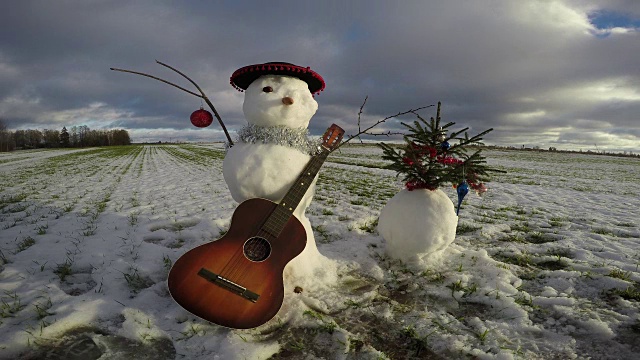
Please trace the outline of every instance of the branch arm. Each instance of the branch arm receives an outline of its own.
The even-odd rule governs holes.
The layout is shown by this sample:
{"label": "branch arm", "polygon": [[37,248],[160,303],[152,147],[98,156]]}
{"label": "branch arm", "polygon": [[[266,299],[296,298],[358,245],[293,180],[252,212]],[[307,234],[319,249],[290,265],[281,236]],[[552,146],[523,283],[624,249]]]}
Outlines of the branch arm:
{"label": "branch arm", "polygon": [[197,84],[191,79],[183,73],[175,68],[157,60],[156,61],[157,63],[170,69],[184,77],[186,79],[194,85],[199,91],[202,95],[204,97],[205,97],[204,93],[198,84]]}
{"label": "branch arm", "polygon": [[165,83],[175,87],[190,94],[203,99],[211,109],[223,130],[228,141],[230,147],[234,145],[234,144],[219,114],[211,102],[206,95],[198,85],[192,80],[187,76],[178,70],[168,65],[156,60],[157,63],[166,67],[176,72],[187,79],[189,81],[196,87],[201,94],[198,94],[192,91],[186,89],[180,86],[165,80],[145,73],[134,71],[116,68],[110,68],[110,70],[130,73],[139,75],[151,78]]}
{"label": "branch arm", "polygon": [[223,130],[228,140],[229,145],[231,148],[234,144],[219,114],[204,92],[197,83],[180,71],[171,66],[160,61],[156,60],[157,63],[170,69],[182,76],[194,85],[202,95],[201,98],[203,98],[207,104],[211,109]]}
{"label": "branch arm", "polygon": [[203,98],[205,102],[206,102],[213,112],[224,132],[227,138],[229,145],[231,148],[234,144],[228,132],[228,131],[221,118],[217,111],[207,96],[203,94]]}
{"label": "branch arm", "polygon": [[110,68],[110,70],[124,72],[136,74],[155,79],[175,87],[197,97],[203,98],[203,96],[201,95],[186,89],[180,86],[165,80],[145,73],[128,70],[116,68]]}
{"label": "branch arm", "polygon": [[[349,136],[347,140],[342,142],[338,147],[334,149],[334,151],[338,149],[342,146],[346,144],[353,139],[363,134],[368,135],[374,135],[367,132],[376,126],[392,118],[393,118],[410,113],[415,113],[416,111],[435,106],[436,105],[429,105],[409,110],[402,112],[400,112],[394,115],[388,116],[378,121],[369,127],[364,130],[360,130],[356,135]],[[389,133],[392,134],[394,133]]]}
{"label": "branch arm", "polygon": [[[368,97],[368,95],[367,95],[364,100],[362,105],[360,107],[358,114],[358,129],[360,135],[361,129],[361,114],[363,113],[363,109],[367,101]],[[358,136],[360,143],[363,143],[362,139]]]}
{"label": "branch arm", "polygon": [[401,132],[397,132],[387,131],[388,132],[374,133],[368,133],[365,135],[374,136],[384,136],[399,135],[403,135],[405,134]]}
{"label": "branch arm", "polygon": [[435,106],[433,105],[427,105],[429,106],[425,106],[418,108],[409,110],[402,112],[400,112],[394,115],[389,116],[375,123],[371,126],[365,129],[362,133],[366,133],[367,131],[380,124],[390,119],[410,113],[413,113],[419,110]]}

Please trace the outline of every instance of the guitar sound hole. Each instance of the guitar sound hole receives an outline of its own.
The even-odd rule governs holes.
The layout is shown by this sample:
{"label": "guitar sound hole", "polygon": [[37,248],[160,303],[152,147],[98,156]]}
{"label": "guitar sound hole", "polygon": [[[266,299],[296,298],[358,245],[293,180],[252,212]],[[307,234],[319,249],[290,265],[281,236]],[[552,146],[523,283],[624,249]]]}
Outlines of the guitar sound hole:
{"label": "guitar sound hole", "polygon": [[253,237],[246,241],[244,245],[244,253],[247,258],[252,261],[256,262],[263,261],[268,258],[271,252],[271,246],[269,242],[265,239],[260,237]]}

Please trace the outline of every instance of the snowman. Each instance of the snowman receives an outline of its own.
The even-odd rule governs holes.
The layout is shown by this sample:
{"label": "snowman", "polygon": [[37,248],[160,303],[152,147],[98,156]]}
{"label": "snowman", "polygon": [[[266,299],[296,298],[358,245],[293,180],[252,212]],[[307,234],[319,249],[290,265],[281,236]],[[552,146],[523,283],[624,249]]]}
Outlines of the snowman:
{"label": "snowman", "polygon": [[[278,62],[246,66],[235,71],[229,80],[236,89],[245,93],[243,112],[248,124],[239,131],[236,143],[228,149],[223,164],[223,175],[233,199],[239,203],[252,198],[263,198],[279,203],[318,148],[319,143],[308,138],[308,125],[319,106],[312,95],[324,90],[325,84],[321,76],[310,69],[287,63]],[[334,266],[330,266],[330,260],[321,255],[317,249],[309,220],[304,214],[311,201],[315,190],[316,177],[293,213],[305,227],[307,239],[306,246],[302,253],[291,261],[285,269],[284,274],[286,294],[295,287],[308,284],[311,279],[326,277]]]}

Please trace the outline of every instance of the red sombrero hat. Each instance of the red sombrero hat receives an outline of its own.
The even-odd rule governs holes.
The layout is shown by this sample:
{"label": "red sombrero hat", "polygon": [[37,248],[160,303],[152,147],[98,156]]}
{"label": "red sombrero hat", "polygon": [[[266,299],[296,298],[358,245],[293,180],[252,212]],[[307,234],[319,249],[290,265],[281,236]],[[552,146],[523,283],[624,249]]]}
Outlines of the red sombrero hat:
{"label": "red sombrero hat", "polygon": [[267,62],[269,63],[251,65],[243,67],[235,71],[230,78],[230,82],[233,87],[242,92],[247,89],[252,82],[263,75],[283,75],[295,77],[305,81],[308,85],[309,89],[312,94],[318,94],[325,89],[325,83],[323,79],[319,74],[307,67],[306,68],[289,63],[281,62]]}

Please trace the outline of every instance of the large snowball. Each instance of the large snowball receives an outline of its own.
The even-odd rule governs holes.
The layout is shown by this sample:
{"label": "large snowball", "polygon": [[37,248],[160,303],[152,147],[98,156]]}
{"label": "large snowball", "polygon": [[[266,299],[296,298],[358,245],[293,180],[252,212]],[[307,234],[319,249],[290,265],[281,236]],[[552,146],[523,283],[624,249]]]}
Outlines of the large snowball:
{"label": "large snowball", "polygon": [[[317,110],[318,105],[309,90],[307,83],[297,78],[288,76],[264,75],[252,82],[245,92],[245,97],[243,107],[243,112],[248,123],[260,126],[271,126],[284,125],[293,128],[307,128],[310,120]],[[289,97],[293,99],[293,103],[289,105],[283,104],[282,98]],[[262,91],[266,87],[271,87],[272,91],[268,92]]]}
{"label": "large snowball", "polygon": [[[228,150],[223,163],[223,175],[234,201],[240,202],[253,198],[264,198],[278,203],[291,187],[298,176],[310,160],[310,156],[295,149],[279,145],[269,144],[237,143]],[[308,206],[315,191],[316,176],[311,186],[307,191],[297,208],[296,215],[302,215]]]}
{"label": "large snowball", "polygon": [[438,189],[434,191],[424,189],[409,191],[405,189],[401,191],[388,201],[381,211],[378,226],[378,230],[386,242],[386,250],[391,257],[405,261],[413,261],[423,257],[428,254],[438,253],[443,250],[454,241],[455,237],[458,218],[455,213],[453,203],[444,192]]}

